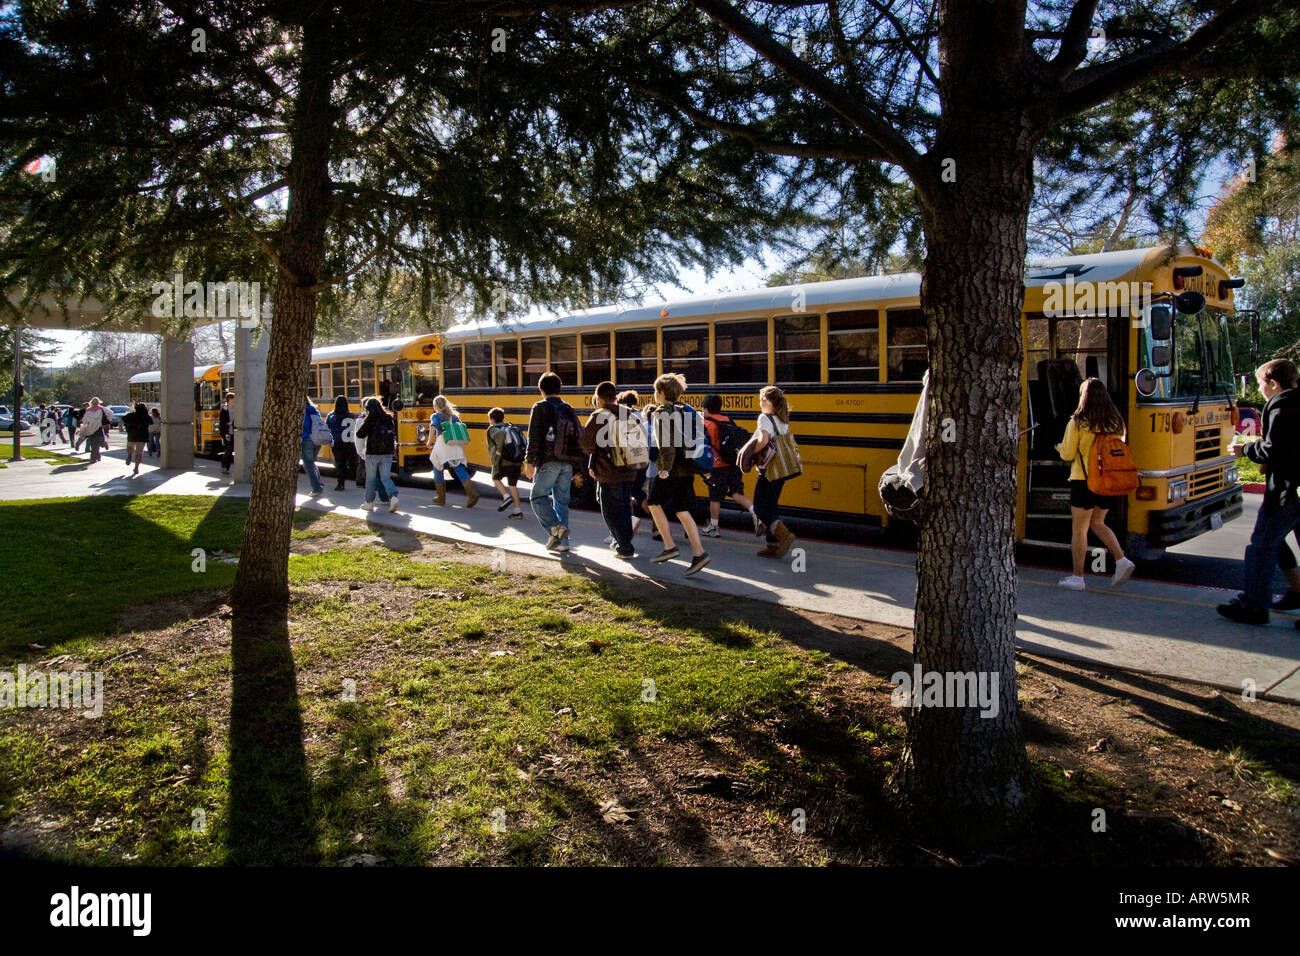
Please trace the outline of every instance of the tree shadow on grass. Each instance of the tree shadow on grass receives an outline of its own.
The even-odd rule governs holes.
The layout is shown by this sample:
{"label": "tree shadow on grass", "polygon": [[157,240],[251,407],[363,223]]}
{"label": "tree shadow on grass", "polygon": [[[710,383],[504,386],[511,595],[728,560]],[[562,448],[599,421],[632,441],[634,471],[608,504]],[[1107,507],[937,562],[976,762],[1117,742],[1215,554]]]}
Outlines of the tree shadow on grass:
{"label": "tree shadow on grass", "polygon": [[229,740],[229,795],[227,863],[238,865],[310,865],[319,860],[311,784],[303,744],[303,723],[287,621],[271,615],[237,615],[232,621],[232,694]]}

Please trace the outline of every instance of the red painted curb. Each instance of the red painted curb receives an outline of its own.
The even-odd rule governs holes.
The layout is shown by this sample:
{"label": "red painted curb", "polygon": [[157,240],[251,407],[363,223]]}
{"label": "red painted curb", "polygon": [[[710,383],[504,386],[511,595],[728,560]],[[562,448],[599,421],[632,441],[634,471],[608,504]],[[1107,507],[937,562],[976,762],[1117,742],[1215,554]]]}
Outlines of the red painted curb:
{"label": "red painted curb", "polygon": [[1262,494],[1266,491],[1266,485],[1262,483],[1252,483],[1250,484],[1243,484],[1243,489],[1244,493]]}

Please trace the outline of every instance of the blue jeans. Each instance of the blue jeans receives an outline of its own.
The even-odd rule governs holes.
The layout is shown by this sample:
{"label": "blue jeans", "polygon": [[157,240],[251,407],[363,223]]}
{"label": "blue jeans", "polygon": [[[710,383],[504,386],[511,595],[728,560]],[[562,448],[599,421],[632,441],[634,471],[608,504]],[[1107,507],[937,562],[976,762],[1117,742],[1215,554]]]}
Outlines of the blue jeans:
{"label": "blue jeans", "polygon": [[391,477],[392,454],[376,455],[366,454],[365,459],[365,503],[373,502],[377,493],[381,502],[387,502],[398,495],[397,489]]}
{"label": "blue jeans", "polygon": [[[467,490],[471,477],[465,465],[458,463],[446,465],[460,481]],[[445,481],[444,474],[442,469],[436,469],[434,475],[435,483],[440,486],[445,485]]]}
{"label": "blue jeans", "polygon": [[313,492],[319,493],[323,491],[323,486],[319,470],[316,461],[318,450],[314,442],[309,438],[303,438],[301,445],[301,459]]}
{"label": "blue jeans", "polygon": [[632,530],[632,518],[630,504],[634,481],[624,483],[597,483],[597,498],[607,527],[614,538],[620,554],[630,555],[634,552]]}
{"label": "blue jeans", "polygon": [[552,460],[537,466],[531,492],[530,503],[535,515],[542,526],[548,532],[557,525],[567,528],[567,524],[573,468],[572,463]]}
{"label": "blue jeans", "polygon": [[1288,494],[1282,506],[1271,508],[1264,504],[1258,513],[1255,527],[1245,553],[1245,598],[1254,607],[1268,610],[1271,606],[1271,586],[1274,573],[1278,563],[1278,555],[1285,538],[1300,522],[1300,503],[1294,494]]}

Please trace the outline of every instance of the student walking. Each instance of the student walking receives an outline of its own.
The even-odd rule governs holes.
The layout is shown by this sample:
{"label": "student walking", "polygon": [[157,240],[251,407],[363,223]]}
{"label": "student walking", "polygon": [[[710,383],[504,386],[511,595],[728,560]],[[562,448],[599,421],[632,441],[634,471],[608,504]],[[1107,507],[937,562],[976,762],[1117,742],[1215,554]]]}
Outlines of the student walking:
{"label": "student walking", "polygon": [[[649,512],[645,503],[648,496],[648,480],[649,464],[639,468],[631,484],[629,506],[633,517],[632,522],[633,535],[637,534]],[[653,437],[650,433],[649,425],[637,410],[639,406],[639,394],[634,390],[626,390],[617,396],[618,403],[637,413],[637,416],[646,432],[649,463],[654,463],[658,451],[653,442]]]}
{"label": "student walking", "polygon": [[531,406],[528,430],[525,473],[532,482],[530,505],[539,523],[548,533],[547,549],[554,552],[568,552],[568,517],[571,486],[575,467],[581,460],[581,427],[574,409],[559,397],[563,386],[560,376],[551,371],[540,376],[538,387],[544,398]]}
{"label": "student walking", "polygon": [[126,450],[126,460],[129,468],[134,461],[134,470],[130,477],[138,476],[145,446],[148,440],[149,418],[147,406],[142,402],[136,402],[133,411],[124,415],[122,419],[126,434],[127,443]]}
{"label": "student walking", "polygon": [[486,435],[492,470],[492,479],[495,487],[504,499],[498,509],[498,513],[514,505],[508,517],[512,519],[523,519],[523,514],[517,488],[526,454],[527,439],[521,430],[505,421],[505,410],[495,406],[488,413],[490,423]]}
{"label": "student walking", "polygon": [[98,397],[92,398],[81,419],[77,434],[80,439],[84,439],[90,455],[89,461],[93,463],[101,461],[101,442],[107,417]]}
{"label": "student walking", "polygon": [[150,411],[150,422],[148,432],[148,436],[147,451],[155,458],[160,457],[161,418],[159,410],[156,408]]}
{"label": "student walking", "polygon": [[1088,488],[1087,462],[1091,462],[1095,443],[1101,435],[1118,435],[1122,441],[1126,432],[1123,418],[1114,404],[1104,383],[1099,378],[1090,378],[1081,383],[1078,407],[1067,424],[1063,439],[1056,447],[1062,461],[1072,462],[1069,480],[1072,523],[1072,574],[1058,582],[1060,587],[1083,591],[1086,586],[1084,575],[1089,529],[1101,541],[1115,559],[1115,569],[1111,581],[1112,586],[1123,585],[1131,576],[1136,566],[1125,555],[1114,532],[1105,523],[1106,514],[1116,503],[1114,498],[1096,494]]}
{"label": "student walking", "polygon": [[680,552],[673,539],[668,514],[675,514],[682,526],[692,552],[692,560],[685,575],[694,575],[711,561],[710,555],[704,550],[698,528],[691,513],[695,497],[694,481],[697,470],[686,452],[693,441],[706,438],[692,434],[699,425],[695,411],[677,401],[686,390],[686,380],[679,374],[669,373],[660,376],[654,383],[656,406],[650,410],[650,419],[658,450],[657,458],[652,464],[654,479],[647,501],[651,516],[663,542],[664,550],[650,559],[652,563],[662,563],[676,558]]}
{"label": "student walking", "polygon": [[236,394],[232,391],[227,391],[224,397],[225,401],[219,412],[218,429],[219,437],[222,443],[221,459],[222,475],[229,475],[232,467],[234,446],[233,405]]}
{"label": "student walking", "polygon": [[381,502],[388,502],[390,512],[397,512],[399,504],[397,488],[391,477],[392,458],[396,450],[396,428],[393,420],[385,411],[379,399],[371,398],[366,401],[366,414],[355,432],[357,439],[365,441],[365,459],[366,477],[363,510],[370,511],[377,494]]}
{"label": "student walking", "polygon": [[67,442],[75,451],[77,447],[78,439],[75,433],[78,423],[78,417],[76,411],[71,404],[64,410],[62,421],[67,433]]}
{"label": "student walking", "polygon": [[1300,501],[1296,497],[1300,482],[1300,372],[1291,360],[1279,359],[1263,363],[1255,373],[1260,390],[1267,401],[1261,414],[1261,440],[1241,445],[1231,445],[1234,456],[1243,454],[1266,470],[1266,487],[1251,538],[1245,552],[1245,590],[1230,602],[1217,607],[1218,613],[1232,621],[1255,625],[1267,625],[1271,598],[1271,581],[1285,537],[1300,524]]}
{"label": "student walking", "polygon": [[580,445],[583,452],[589,455],[588,473],[597,484],[597,499],[604,519],[612,538],[612,547],[618,557],[625,560],[635,557],[630,499],[633,485],[640,467],[648,466],[649,460],[642,422],[636,413],[617,402],[617,390],[613,383],[607,381],[599,384],[593,397],[596,409],[588,419],[581,436]]}
{"label": "student walking", "polygon": [[323,485],[316,460],[319,447],[332,443],[332,437],[317,407],[311,400],[307,398],[302,429],[301,459],[311,487],[310,497],[319,497],[323,492]]}
{"label": "student walking", "polygon": [[765,529],[754,510],[753,502],[743,494],[743,476],[736,462],[737,455],[749,436],[737,426],[731,418],[722,413],[722,398],[712,393],[703,401],[704,413],[703,420],[714,454],[714,468],[704,479],[709,490],[710,520],[701,530],[702,535],[713,537],[720,536],[719,519],[722,504],[728,496],[750,513],[756,535],[761,535]]}
{"label": "student walking", "polygon": [[429,421],[430,459],[433,466],[436,488],[435,505],[445,506],[446,492],[444,469],[450,468],[460,481],[467,495],[466,508],[473,508],[480,497],[472,482],[467,466],[465,450],[468,444],[468,432],[459,417],[455,406],[443,396],[439,395],[434,400],[433,405],[435,412]]}
{"label": "student walking", "polygon": [[754,435],[742,450],[739,460],[742,471],[747,471],[752,463],[759,471],[753,502],[755,513],[765,529],[766,546],[758,552],[758,556],[779,559],[786,555],[796,540],[779,515],[779,498],[787,481],[801,474],[801,462],[795,441],[789,426],[790,407],[783,391],[775,386],[766,386],[759,393],[760,414]]}
{"label": "student walking", "polygon": [[325,419],[333,439],[332,452],[335,467],[336,483],[334,491],[345,490],[346,481],[349,474],[356,475],[356,448],[355,439],[356,420],[350,409],[349,400],[344,396],[340,395],[336,397],[333,411]]}

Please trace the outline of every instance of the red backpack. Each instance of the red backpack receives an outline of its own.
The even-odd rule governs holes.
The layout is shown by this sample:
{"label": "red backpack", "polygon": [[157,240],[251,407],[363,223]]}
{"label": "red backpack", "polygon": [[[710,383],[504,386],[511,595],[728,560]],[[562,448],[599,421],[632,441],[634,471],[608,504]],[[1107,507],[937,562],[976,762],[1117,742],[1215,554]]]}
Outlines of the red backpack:
{"label": "red backpack", "polygon": [[1085,468],[1088,489],[1095,495],[1106,497],[1127,496],[1139,487],[1140,480],[1131,449],[1119,434],[1097,434],[1091,452],[1091,468]]}

